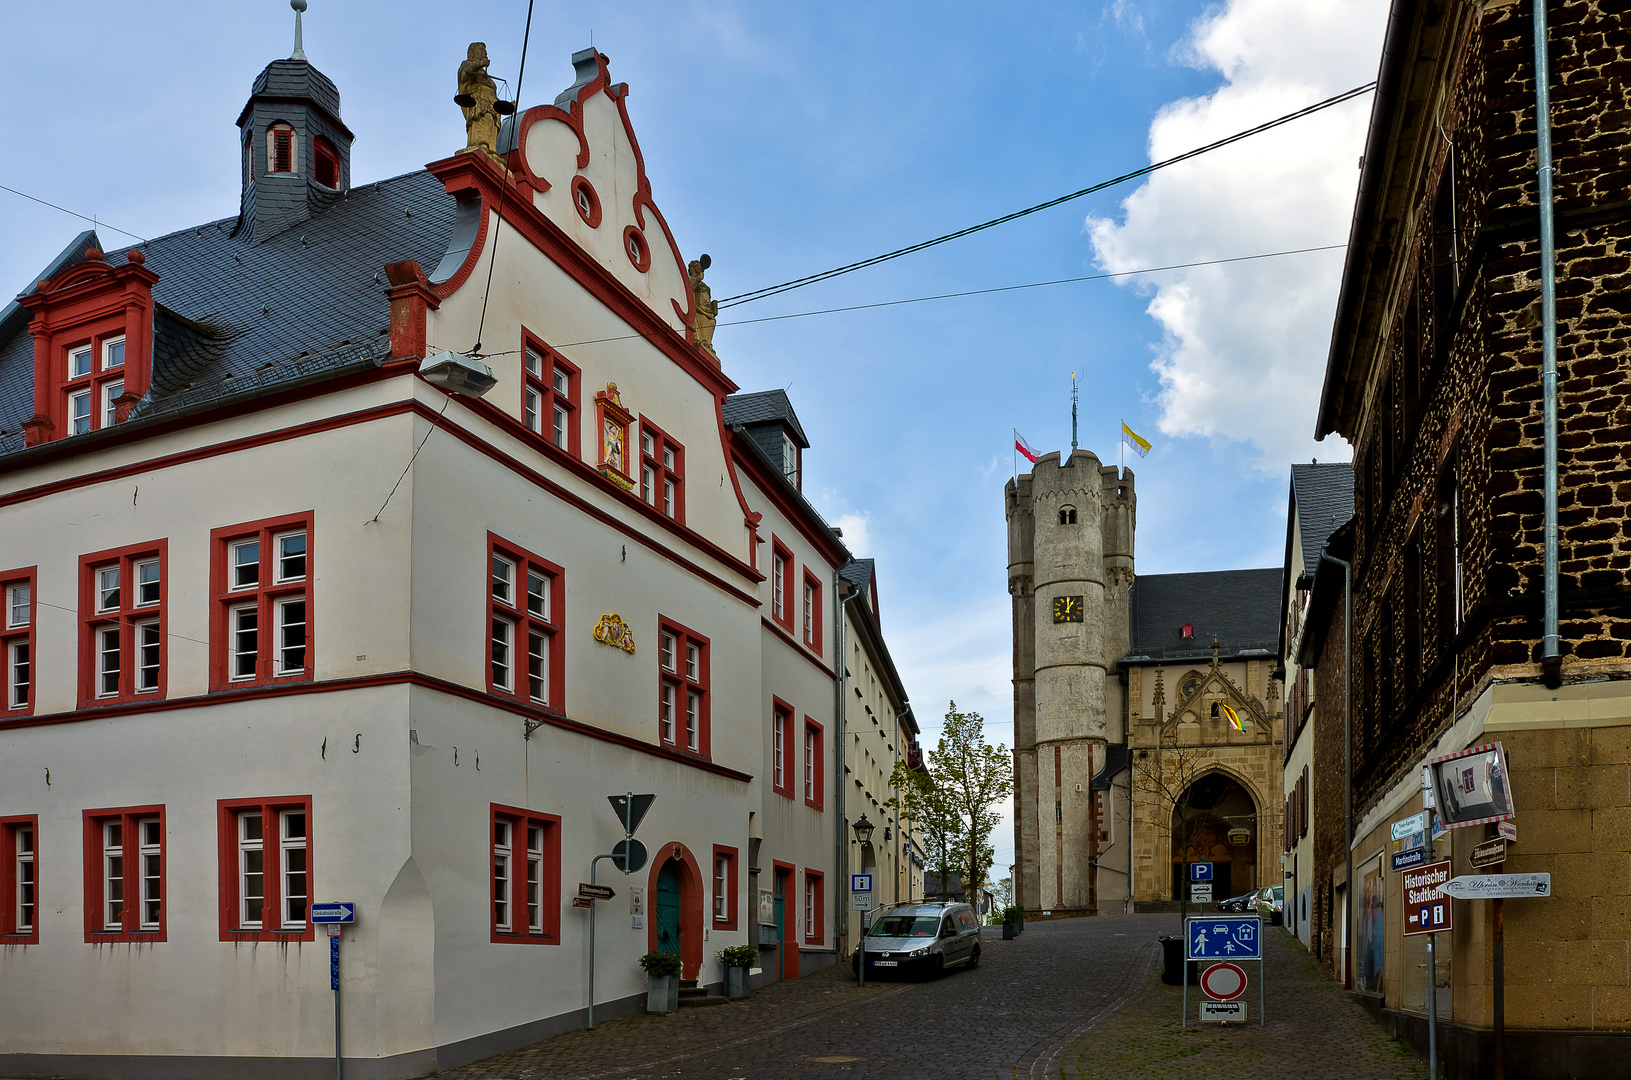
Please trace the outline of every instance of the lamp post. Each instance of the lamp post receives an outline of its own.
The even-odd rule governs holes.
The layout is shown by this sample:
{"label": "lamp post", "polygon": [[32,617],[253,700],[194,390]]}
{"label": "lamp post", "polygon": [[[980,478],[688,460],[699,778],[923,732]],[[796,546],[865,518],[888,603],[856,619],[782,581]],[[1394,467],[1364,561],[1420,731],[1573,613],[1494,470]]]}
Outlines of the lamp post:
{"label": "lamp post", "polygon": [[[863,912],[857,946],[857,966],[858,984],[864,986],[865,976],[865,939],[867,931],[866,912]],[[868,819],[863,811],[862,816],[853,823],[852,827],[858,842],[863,848],[870,843],[875,827]],[[864,868],[864,856],[862,862]]]}

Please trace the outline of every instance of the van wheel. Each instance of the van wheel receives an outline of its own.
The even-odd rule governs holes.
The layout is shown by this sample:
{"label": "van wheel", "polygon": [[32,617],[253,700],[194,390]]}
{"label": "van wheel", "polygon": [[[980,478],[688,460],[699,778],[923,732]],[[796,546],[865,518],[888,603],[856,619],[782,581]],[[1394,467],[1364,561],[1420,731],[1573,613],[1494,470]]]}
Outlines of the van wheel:
{"label": "van wheel", "polygon": [[980,958],[980,947],[976,945],[966,965],[968,969],[974,969],[978,965]]}

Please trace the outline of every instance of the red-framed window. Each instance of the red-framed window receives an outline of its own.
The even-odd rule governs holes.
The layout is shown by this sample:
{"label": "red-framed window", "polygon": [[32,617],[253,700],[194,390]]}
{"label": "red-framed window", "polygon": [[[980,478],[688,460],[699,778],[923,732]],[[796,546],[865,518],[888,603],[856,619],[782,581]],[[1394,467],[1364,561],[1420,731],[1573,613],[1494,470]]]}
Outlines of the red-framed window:
{"label": "red-framed window", "polygon": [[39,943],[38,854],[38,817],[33,815],[0,817],[0,905],[0,945]]}
{"label": "red-framed window", "polygon": [[670,518],[683,524],[685,520],[684,493],[684,447],[642,415],[640,420],[641,480],[641,496],[645,502]]}
{"label": "red-framed window", "polygon": [[492,803],[490,837],[491,941],[496,942],[544,944],[560,944],[560,817]]}
{"label": "red-framed window", "polygon": [[269,126],[267,130],[267,172],[284,174],[299,173],[298,136],[295,130],[289,123],[280,121]]}
{"label": "red-framed window", "polygon": [[311,597],[313,514],[305,513],[213,530],[211,578],[214,603],[211,618],[212,659],[211,680],[212,690],[313,679],[314,622]]}
{"label": "red-framed window", "polygon": [[789,799],[793,798],[793,781],[796,747],[793,727],[794,711],[790,705],[779,698],[773,698],[772,721],[772,752],[771,769],[772,787],[775,792]]}
{"label": "red-framed window", "polygon": [[819,655],[822,649],[822,591],[820,578],[806,569],[803,578],[800,615],[803,642]]}
{"label": "red-framed window", "polygon": [[318,136],[313,139],[314,157],[314,178],[319,185],[331,189],[338,189],[341,184],[340,158],[334,146],[325,138]]}
{"label": "red-framed window", "polygon": [[36,616],[35,585],[36,567],[29,567],[0,572],[0,679],[0,717],[27,714],[32,711],[34,698],[33,628]]}
{"label": "red-framed window", "polygon": [[820,871],[806,870],[804,876],[804,917],[803,936],[806,944],[820,945],[824,939],[824,876]]}
{"label": "red-framed window", "polygon": [[86,555],[80,558],[80,707],[165,696],[167,648],[165,604],[167,571],[167,541],[158,541]]}
{"label": "red-framed window", "polygon": [[125,386],[126,334],[121,327],[110,334],[96,336],[69,346],[66,352],[66,370],[60,389],[66,400],[65,422],[67,435],[76,435],[116,425]]}
{"label": "red-framed window", "polygon": [[659,693],[658,712],[659,744],[706,758],[710,755],[709,706],[709,640],[673,620],[660,617],[658,631]]}
{"label": "red-framed window", "polygon": [[738,924],[739,885],[738,870],[738,848],[719,845],[713,845],[713,862],[712,921],[715,929],[736,931]]}
{"label": "red-framed window", "polygon": [[790,550],[773,534],[770,582],[771,590],[771,615],[773,620],[789,632],[793,630],[794,574],[794,561]]}
{"label": "red-framed window", "polygon": [[315,939],[309,911],[313,890],[312,802],[310,795],[262,799],[219,800],[218,804],[220,940],[309,941]]}
{"label": "red-framed window", "polygon": [[85,940],[89,943],[166,940],[166,915],[167,909],[165,808],[161,806],[84,810],[84,900]]}
{"label": "red-framed window", "polygon": [[804,721],[802,783],[803,795],[805,804],[818,810],[823,809],[824,773],[824,733],[822,725],[807,715]]}
{"label": "red-framed window", "polygon": [[522,409],[524,426],[575,457],[580,455],[579,410],[581,371],[535,336],[523,330],[523,374]]}
{"label": "red-framed window", "polygon": [[564,623],[564,571],[560,567],[490,533],[488,537],[488,623],[487,674],[489,691],[560,712],[564,707],[564,635],[559,632]]}

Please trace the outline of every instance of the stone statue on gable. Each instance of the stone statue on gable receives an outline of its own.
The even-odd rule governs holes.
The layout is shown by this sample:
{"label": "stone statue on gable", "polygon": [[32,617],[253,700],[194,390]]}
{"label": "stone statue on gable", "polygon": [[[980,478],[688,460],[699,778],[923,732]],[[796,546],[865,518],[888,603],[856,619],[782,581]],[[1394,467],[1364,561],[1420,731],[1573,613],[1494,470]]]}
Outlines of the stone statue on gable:
{"label": "stone statue on gable", "polygon": [[467,145],[460,153],[484,152],[495,157],[500,120],[496,105],[498,99],[496,83],[486,71],[490,63],[484,42],[475,42],[468,45],[467,59],[460,64],[458,71],[458,94],[455,100],[460,104],[465,118],[467,131]]}
{"label": "stone statue on gable", "polygon": [[703,281],[703,274],[711,264],[711,257],[704,253],[700,259],[691,261],[688,266],[688,273],[695,304],[695,313],[693,333],[695,343],[717,359],[712,342],[717,320],[719,305],[711,296],[711,288]]}

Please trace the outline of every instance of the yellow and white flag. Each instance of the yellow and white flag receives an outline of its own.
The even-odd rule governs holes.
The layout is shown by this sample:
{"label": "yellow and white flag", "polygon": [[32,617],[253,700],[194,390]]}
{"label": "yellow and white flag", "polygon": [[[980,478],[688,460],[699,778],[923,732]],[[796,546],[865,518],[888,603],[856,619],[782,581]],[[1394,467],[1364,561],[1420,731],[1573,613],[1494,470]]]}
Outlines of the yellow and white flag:
{"label": "yellow and white flag", "polygon": [[1122,442],[1132,449],[1141,457],[1146,456],[1151,448],[1151,444],[1137,434],[1123,421],[1121,429],[1122,433]]}

